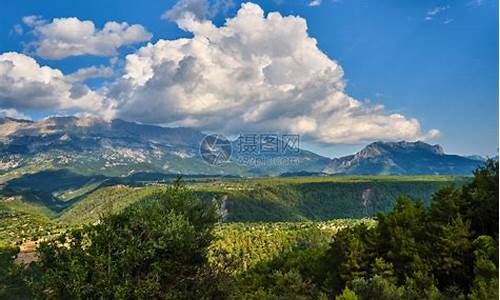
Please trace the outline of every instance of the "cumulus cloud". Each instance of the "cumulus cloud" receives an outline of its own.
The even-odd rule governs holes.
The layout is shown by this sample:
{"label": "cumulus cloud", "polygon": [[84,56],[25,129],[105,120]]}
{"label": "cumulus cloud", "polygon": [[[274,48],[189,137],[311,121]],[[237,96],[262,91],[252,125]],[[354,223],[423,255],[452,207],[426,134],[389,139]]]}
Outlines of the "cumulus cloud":
{"label": "cumulus cloud", "polygon": [[237,134],[244,131],[289,132],[301,134],[308,139],[325,143],[356,143],[374,140],[411,140],[431,138],[439,134],[436,129],[423,133],[418,120],[398,114],[385,112],[383,105],[365,104],[347,95],[345,89],[344,73],[340,65],[322,52],[317,46],[316,40],[308,35],[306,21],[301,17],[285,16],[273,12],[265,16],[263,11],[257,4],[247,3],[242,5],[236,16],[220,27],[194,13],[176,14],[178,23],[181,28],[192,33],[193,37],[174,40],[160,40],[154,44],[150,44],[127,56],[123,77],[108,88],[107,96],[117,100],[116,116],[148,123],[188,126],[231,134]]}
{"label": "cumulus cloud", "polygon": [[77,82],[82,82],[88,79],[95,78],[104,78],[111,77],[113,74],[113,69],[110,67],[104,66],[100,65],[102,66],[93,66],[85,68],[78,69],[76,72],[70,74],[66,77],[68,81]]}
{"label": "cumulus cloud", "polygon": [[215,2],[211,3],[207,0],[180,0],[171,8],[162,14],[161,18],[167,20],[177,22],[177,21],[187,17],[192,17],[198,20],[204,20],[208,18],[216,15],[220,12],[225,13],[229,9],[234,6],[233,0],[215,0]]}
{"label": "cumulus cloud", "polygon": [[162,15],[162,19],[173,21],[189,16],[201,20],[205,19],[207,17],[209,8],[209,4],[207,0],[181,0],[175,4],[172,8],[168,10]]}
{"label": "cumulus cloud", "polygon": [[28,16],[23,18],[23,22],[27,25],[31,27],[36,38],[35,42],[29,43],[29,49],[34,49],[35,54],[43,58],[50,59],[62,59],[66,57],[84,55],[111,56],[116,55],[117,51],[120,47],[150,40],[152,36],[142,25],[130,25],[125,22],[120,23],[114,22],[107,22],[102,29],[97,29],[92,21],[82,21],[75,17],[67,18],[56,18],[49,23],[38,16]]}
{"label": "cumulus cloud", "polygon": [[91,112],[98,114],[104,114],[110,110],[111,106],[103,96],[92,90],[82,83],[74,83],[63,74],[60,70],[45,66],[41,66],[32,58],[23,54],[12,52],[8,52],[0,55],[0,108],[10,110],[15,109],[19,110],[30,109],[37,109],[41,110],[50,109],[61,109],[63,110],[74,109]]}
{"label": "cumulus cloud", "polygon": [[36,27],[44,25],[47,22],[40,16],[36,15],[33,15],[29,16],[24,16],[22,19],[23,23],[31,27]]}

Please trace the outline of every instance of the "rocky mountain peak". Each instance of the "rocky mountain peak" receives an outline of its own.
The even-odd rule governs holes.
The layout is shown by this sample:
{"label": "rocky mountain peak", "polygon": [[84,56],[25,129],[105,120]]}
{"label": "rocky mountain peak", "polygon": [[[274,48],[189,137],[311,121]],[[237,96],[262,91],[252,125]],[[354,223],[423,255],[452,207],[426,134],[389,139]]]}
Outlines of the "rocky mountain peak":
{"label": "rocky mountain peak", "polygon": [[323,171],[327,173],[358,174],[464,174],[469,174],[482,163],[480,160],[472,159],[455,155],[449,155],[445,154],[443,148],[438,144],[433,145],[420,141],[410,142],[406,141],[390,142],[377,141],[368,145],[354,155],[347,156],[337,159],[333,159],[331,164]]}
{"label": "rocky mountain peak", "polygon": [[400,152],[426,152],[430,154],[441,155],[445,155],[443,148],[437,144],[433,145],[420,141],[410,142],[406,141],[392,142],[388,142],[378,141],[368,145],[356,154],[365,158],[378,156],[389,153]]}

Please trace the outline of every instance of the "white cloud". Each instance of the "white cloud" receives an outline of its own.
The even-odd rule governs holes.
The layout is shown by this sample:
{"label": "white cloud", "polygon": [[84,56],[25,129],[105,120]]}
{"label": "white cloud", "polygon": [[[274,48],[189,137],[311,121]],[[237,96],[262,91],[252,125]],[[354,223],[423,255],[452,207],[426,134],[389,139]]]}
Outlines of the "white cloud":
{"label": "white cloud", "polygon": [[32,58],[23,54],[12,52],[0,54],[0,108],[21,110],[28,109],[37,109],[41,110],[52,109],[61,109],[63,110],[74,109],[96,113],[105,115],[111,108],[111,106],[104,97],[93,91],[84,84],[70,80],[59,70],[46,66],[41,66]]}
{"label": "white cloud", "polygon": [[431,21],[434,17],[450,8],[449,4],[445,6],[437,6],[433,8],[428,10],[426,14],[425,20]]}
{"label": "white cloud", "polygon": [[40,16],[36,15],[33,15],[29,16],[24,16],[22,19],[23,23],[31,27],[36,27],[44,25],[47,22]]}
{"label": "white cloud", "polygon": [[31,120],[31,118],[25,114],[21,113],[14,109],[0,109],[0,118],[6,118],[4,117],[10,118],[26,120]]}
{"label": "white cloud", "polygon": [[34,48],[36,55],[48,59],[62,59],[66,57],[84,55],[112,56],[117,54],[117,49],[123,46],[129,45],[150,40],[152,36],[142,25],[130,25],[126,23],[107,22],[101,30],[97,29],[92,21],[82,21],[75,17],[67,18],[57,18],[49,23],[37,16],[29,16],[23,18],[23,22],[27,25],[33,28],[33,32],[36,37],[35,41],[29,44],[29,48]]}
{"label": "white cloud", "polygon": [[447,18],[444,22],[443,20],[443,24],[446,24],[444,25],[449,24],[451,23],[455,20],[451,18]]}
{"label": "white cloud", "polygon": [[[113,76],[113,69],[104,66],[84,68],[68,75],[55,68],[39,65],[32,57],[14,52],[0,54],[0,113],[13,115],[19,111],[39,109],[97,114],[108,118],[118,117],[141,122],[185,126],[231,134],[243,132],[285,132],[301,134],[305,139],[323,143],[357,143],[378,140],[411,140],[432,138],[440,134],[438,130],[422,131],[418,120],[399,114],[387,113],[382,105],[373,105],[359,101],[346,94],[344,73],[340,65],[318,49],[316,40],[308,35],[306,22],[303,18],[270,13],[266,16],[258,5],[245,3],[235,17],[227,20],[223,26],[217,27],[210,21],[193,13],[178,13],[175,20],[180,28],[192,33],[193,37],[174,40],[160,40],[154,44],[149,44],[126,57],[121,77],[95,91],[84,83],[89,78]],[[85,42],[78,43],[89,45],[89,49],[111,49],[116,52],[117,43],[97,45],[106,29],[96,31],[92,22],[71,18],[74,29],[62,28],[57,18],[51,23],[45,23],[38,17],[31,17],[23,21],[31,26],[39,37],[46,36],[53,40],[78,40],[76,36],[91,37]],[[62,48],[51,53],[56,57],[76,53],[72,47]],[[133,26],[119,25],[122,30],[115,30],[119,36]],[[44,42],[40,39],[36,51],[42,51]],[[122,64],[117,62],[113,68],[120,68]]]}
{"label": "white cloud", "polygon": [[198,20],[204,20],[208,18],[216,15],[221,12],[226,13],[230,8],[234,6],[233,0],[215,0],[212,4],[207,0],[179,0],[173,7],[166,11],[162,14],[161,18],[166,20],[175,21],[189,16],[193,17]]}
{"label": "white cloud", "polygon": [[323,1],[319,0],[312,0],[308,3],[309,4],[307,5],[312,7],[321,5],[321,2]]}
{"label": "white cloud", "polygon": [[162,19],[173,21],[189,16],[195,17],[196,19],[201,20],[205,19],[208,15],[210,5],[207,0],[179,0],[173,7],[162,14]]}
{"label": "white cloud", "polygon": [[375,140],[411,140],[431,138],[440,133],[434,129],[425,134],[416,119],[397,114],[385,113],[383,105],[367,105],[345,94],[344,73],[340,65],[318,49],[316,40],[308,36],[306,22],[303,18],[270,13],[266,16],[258,5],[245,3],[235,17],[227,20],[224,26],[216,27],[212,22],[202,19],[194,13],[176,14],[178,25],[183,29],[193,33],[193,37],[174,40],[160,40],[154,44],[150,44],[127,56],[123,78],[109,87],[107,96],[117,100],[116,116],[148,123],[169,124],[194,127],[231,134],[237,134],[243,131],[277,131],[298,133],[311,140],[327,143],[356,143]]}
{"label": "white cloud", "polygon": [[88,79],[93,78],[102,78],[111,77],[113,74],[113,69],[109,67],[103,66],[90,66],[92,67],[82,68],[66,76],[69,81],[78,82],[82,82]]}

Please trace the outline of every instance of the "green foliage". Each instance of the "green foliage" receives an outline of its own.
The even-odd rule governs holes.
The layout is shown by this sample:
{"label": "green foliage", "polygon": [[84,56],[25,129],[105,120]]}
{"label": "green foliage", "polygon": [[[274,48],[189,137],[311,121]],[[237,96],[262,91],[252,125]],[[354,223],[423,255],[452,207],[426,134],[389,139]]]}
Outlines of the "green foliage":
{"label": "green foliage", "polygon": [[353,226],[360,223],[373,224],[373,220],[367,219],[358,220],[340,219],[339,220],[320,222],[257,223],[230,223],[217,226],[215,231],[218,238],[210,245],[209,259],[211,263],[219,268],[224,268],[232,272],[239,272],[246,271],[260,262],[267,261],[289,252],[313,248],[326,248],[333,235],[339,230],[348,227]]}
{"label": "green foliage", "polygon": [[[311,283],[304,280],[299,272],[294,270],[284,273],[280,271],[276,271],[269,275],[266,282],[259,282],[255,285],[242,285],[243,289],[238,289],[238,291],[233,294],[233,297],[237,299],[291,299],[296,300],[317,298],[317,291],[313,290]],[[251,286],[257,289],[249,288]]]}
{"label": "green foliage", "polygon": [[369,228],[364,224],[342,230],[336,234],[330,247],[326,252],[324,260],[327,263],[323,265],[324,270],[322,273],[326,274],[325,285],[329,292],[337,293],[343,290],[347,283],[357,278],[367,276],[371,268],[370,263],[373,258],[372,240],[374,232],[374,228]]}
{"label": "green foliage", "polygon": [[15,265],[13,259],[20,249],[0,243],[0,299],[29,299],[30,297],[29,289],[27,288],[23,279],[23,270],[22,266]]}
{"label": "green foliage", "polygon": [[225,267],[233,274],[234,282],[234,289],[232,295],[233,299],[318,299],[324,295],[315,283],[318,270],[321,264],[321,259],[330,239],[338,230],[361,223],[373,224],[372,220],[337,220],[328,222],[286,223],[247,223],[225,224],[218,228],[219,239],[211,246],[211,262],[219,268]]}
{"label": "green foliage", "polygon": [[426,218],[426,209],[420,201],[414,204],[406,197],[399,198],[394,211],[387,215],[379,215],[379,221],[377,229],[378,240],[376,248],[379,253],[384,254],[384,259],[393,264],[397,277],[400,282],[413,273],[424,269],[425,265],[422,259],[419,255],[422,246],[421,242],[424,222]]}
{"label": "green foliage", "polygon": [[357,300],[359,299],[355,293],[347,287],[343,290],[342,294],[335,297],[335,300]]}
{"label": "green foliage", "polygon": [[472,183],[464,186],[462,190],[462,196],[465,203],[463,213],[466,219],[470,220],[471,224],[471,234],[476,237],[481,235],[498,236],[498,231],[499,225],[498,221],[499,203],[499,173],[498,175],[499,164],[498,160],[488,160],[485,166],[480,168],[474,172],[474,179]]}
{"label": "green foliage", "polygon": [[228,211],[226,221],[240,222],[263,221],[281,221],[328,220],[338,218],[357,218],[369,216],[374,216],[379,212],[388,212],[392,210],[397,198],[402,195],[407,195],[409,199],[422,199],[429,205],[432,194],[441,188],[464,182],[457,178],[451,179],[427,177],[429,178],[399,177],[395,176],[394,178],[388,177],[379,178],[372,181],[364,177],[349,177],[341,179],[329,177],[316,181],[306,178],[301,182],[297,179],[276,179],[249,181],[225,185],[214,193],[227,195],[226,204]]}
{"label": "green foliage", "polygon": [[491,236],[480,236],[473,242],[474,252],[474,283],[469,298],[472,299],[499,299],[498,289],[499,291],[498,272],[498,241],[495,241]]}
{"label": "green foliage", "polygon": [[[450,187],[448,178],[423,177],[409,182],[407,177],[368,179],[364,177],[328,178],[310,178],[301,183],[298,179],[261,179],[226,182],[222,185],[201,183],[184,186],[177,183],[167,189],[116,187],[102,188],[85,196],[80,203],[63,212],[57,220],[63,224],[80,226],[42,242],[39,248],[39,259],[26,268],[13,264],[14,249],[0,251],[0,299],[16,294],[17,298],[68,299],[350,299],[498,299],[498,227],[498,190],[498,163],[487,162],[464,187]],[[219,223],[221,211],[227,220],[321,220],[344,214],[351,216],[373,215],[378,212],[376,220],[350,220],[261,223]],[[3,205],[3,211],[16,216],[7,218],[13,224],[22,213],[31,216],[25,208]],[[443,188],[434,194],[431,204],[425,196],[439,187]],[[45,216],[44,221],[53,224],[53,220]],[[221,203],[214,203],[213,197],[219,198]],[[412,197],[398,196],[405,193]]]}
{"label": "green foliage", "polygon": [[[239,179],[219,181],[194,182],[187,184],[197,197],[209,201],[214,197],[224,199],[224,222],[313,221],[322,221],[340,218],[353,218],[373,216],[378,212],[390,211],[399,195],[406,194],[412,199],[421,199],[429,203],[432,193],[442,187],[463,184],[467,179],[460,177],[438,176],[326,176],[320,177],[280,178],[243,180]],[[19,224],[17,216],[12,217],[8,223],[15,228],[28,224],[48,224],[59,223],[61,227],[71,227],[96,222],[104,215],[118,212],[133,203],[161,189],[161,187],[132,187],[121,185],[108,186],[119,179],[108,180],[101,176],[92,177],[75,174],[65,171],[55,171],[29,175],[9,183],[3,193],[22,193],[22,197],[0,199],[0,206],[4,205],[12,211],[23,214],[24,218],[38,219]],[[6,231],[13,235],[8,240],[15,242],[27,238],[26,234],[18,234],[7,229],[0,231],[0,240]]]}
{"label": "green foliage", "polygon": [[[379,214],[377,226],[371,229],[361,225],[343,230],[336,234],[330,247],[325,253],[323,287],[331,293],[338,295],[348,287],[361,299],[419,299],[464,298],[466,294],[472,299],[496,299],[498,294],[498,228],[494,228],[498,223],[498,164],[491,161],[485,167],[478,169],[472,182],[460,189],[446,188],[436,193],[430,208],[426,208],[421,202],[414,203],[405,197],[399,198],[393,211],[388,214]],[[492,212],[485,213],[487,205]]]}
{"label": "green foliage", "polygon": [[394,300],[398,300],[402,299],[403,288],[399,287],[387,280],[380,276],[376,275],[373,277],[368,279],[362,278],[358,278],[352,281],[352,286],[354,291],[360,300],[361,299]]}
{"label": "green foliage", "polygon": [[413,300],[428,299],[428,300],[441,299],[444,297],[435,285],[435,281],[433,277],[427,273],[420,271],[416,271],[411,277],[407,277],[404,286],[403,294],[403,299]]}
{"label": "green foliage", "polygon": [[58,217],[57,221],[70,225],[79,225],[93,223],[97,222],[101,217],[118,212],[128,206],[158,191],[158,189],[152,188],[135,188],[123,186],[115,186],[113,187],[104,187],[88,195],[73,206],[66,210]]}
{"label": "green foliage", "polygon": [[213,240],[212,230],[219,217],[217,205],[210,203],[203,203],[192,196],[184,187],[174,186],[162,192],[158,192],[126,209],[122,213],[103,218],[99,224],[87,226],[80,230],[74,230],[60,237],[56,240],[42,243],[39,249],[40,258],[32,268],[35,274],[30,284],[37,297],[52,299],[160,299],[204,298],[215,292],[222,294],[213,283],[216,276],[202,268],[207,265],[207,255],[208,247]]}
{"label": "green foliage", "polygon": [[36,206],[27,205],[19,199],[10,198],[6,200],[0,200],[0,243],[4,243],[8,245],[19,244],[24,241],[29,240],[36,240],[41,237],[57,234],[61,231],[61,227],[38,210]]}
{"label": "green foliage", "polygon": [[317,299],[324,295],[319,288],[314,282],[314,276],[316,271],[319,266],[321,256],[324,250],[323,248],[310,248],[302,250],[298,249],[284,253],[268,261],[264,261],[247,270],[236,277],[236,289],[233,294],[233,298],[240,299],[257,299],[264,296],[264,299]]}

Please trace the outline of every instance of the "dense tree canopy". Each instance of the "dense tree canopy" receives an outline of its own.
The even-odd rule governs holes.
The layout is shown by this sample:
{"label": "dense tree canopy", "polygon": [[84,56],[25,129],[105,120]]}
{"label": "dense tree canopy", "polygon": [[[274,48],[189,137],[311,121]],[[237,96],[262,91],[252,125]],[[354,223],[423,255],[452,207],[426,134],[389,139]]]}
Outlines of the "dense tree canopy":
{"label": "dense tree canopy", "polygon": [[44,243],[39,247],[40,258],[32,268],[34,277],[31,283],[36,296],[54,299],[174,299],[210,297],[210,293],[220,293],[211,282],[213,275],[203,268],[207,265],[207,250],[213,239],[212,230],[219,217],[217,206],[212,203],[202,202],[195,198],[181,185],[177,184],[164,191],[152,195],[146,199],[129,207],[120,214],[104,217],[99,224],[87,226],[80,230],[75,230],[63,235],[55,241]]}
{"label": "dense tree canopy", "polygon": [[[376,226],[359,225],[348,227],[335,234],[332,243],[325,249],[298,249],[254,268],[245,273],[240,283],[243,292],[250,287],[258,292],[242,294],[238,298],[261,299],[310,299],[325,297],[343,300],[364,299],[498,299],[498,162],[489,160],[484,167],[478,169],[470,183],[460,188],[449,187],[441,190],[434,195],[431,205],[427,207],[421,202],[414,202],[404,196],[399,198],[392,212],[378,215]],[[293,275],[295,282],[289,286],[296,290],[294,298],[287,294],[291,289],[279,288],[283,281],[269,274]]]}
{"label": "dense tree canopy", "polygon": [[10,264],[14,250],[10,248],[0,253],[0,299],[15,295],[19,298],[62,299],[332,299],[345,300],[384,299],[498,299],[498,162],[488,161],[484,167],[478,169],[469,183],[459,188],[451,187],[442,189],[435,194],[429,207],[401,195],[390,214],[379,213],[375,222],[338,220],[335,226],[327,223],[277,223],[217,225],[220,219],[218,203],[199,199],[179,182],[160,192],[153,193],[117,214],[103,216],[98,223],[67,232],[56,239],[46,241],[38,247],[38,260],[26,268]]}
{"label": "dense tree canopy", "polygon": [[486,165],[475,172],[473,181],[460,189],[445,188],[435,194],[431,206],[427,209],[421,202],[414,203],[402,196],[393,211],[388,214],[379,214],[377,227],[369,228],[360,226],[346,230],[335,235],[332,245],[326,252],[324,261],[327,266],[326,271],[325,288],[333,294],[342,294],[344,298],[355,293],[359,299],[414,299],[455,298],[468,297],[472,299],[498,299],[498,162],[489,160]]}

